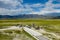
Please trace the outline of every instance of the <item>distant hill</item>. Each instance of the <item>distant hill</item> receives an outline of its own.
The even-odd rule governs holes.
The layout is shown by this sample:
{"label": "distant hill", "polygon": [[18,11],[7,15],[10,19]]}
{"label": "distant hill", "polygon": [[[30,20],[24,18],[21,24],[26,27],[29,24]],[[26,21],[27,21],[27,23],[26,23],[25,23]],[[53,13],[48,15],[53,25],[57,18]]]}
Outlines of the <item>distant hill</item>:
{"label": "distant hill", "polygon": [[60,19],[60,16],[56,16],[58,17],[53,17],[53,19]]}
{"label": "distant hill", "polygon": [[19,15],[12,16],[8,15],[0,15],[0,19],[12,19],[23,18],[45,18],[46,16],[35,14],[23,14]]}
{"label": "distant hill", "polygon": [[0,19],[14,19],[23,18],[21,19],[28,18],[36,18],[47,19],[60,19],[60,13],[50,13],[48,14],[43,15],[33,14],[24,14],[16,15],[10,16],[12,15],[0,15]]}
{"label": "distant hill", "polygon": [[60,13],[46,13],[45,16],[51,16],[55,17],[60,16]]}

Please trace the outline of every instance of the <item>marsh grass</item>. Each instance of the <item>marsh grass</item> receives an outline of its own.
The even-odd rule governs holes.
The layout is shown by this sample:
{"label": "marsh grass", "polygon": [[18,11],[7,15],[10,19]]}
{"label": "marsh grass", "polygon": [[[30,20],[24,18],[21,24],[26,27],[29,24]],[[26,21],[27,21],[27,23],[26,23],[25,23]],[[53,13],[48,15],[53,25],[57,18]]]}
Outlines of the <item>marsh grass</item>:
{"label": "marsh grass", "polygon": [[[0,20],[0,28],[6,28],[6,27],[14,26],[18,24],[22,24],[22,25],[32,25],[32,24],[35,24],[36,26],[41,26],[42,28],[45,29],[47,32],[53,32],[53,33],[57,33],[58,35],[60,35],[60,19],[57,20],[57,19],[49,19],[49,20],[46,20],[46,19],[39,19],[39,20],[35,20],[35,19],[16,19],[16,20],[13,19],[13,20],[12,19],[9,19],[9,20],[6,19],[6,20]],[[21,37],[20,38],[22,38],[22,40],[24,40],[24,39],[31,39],[34,40],[35,39],[28,34],[23,31],[23,32],[17,31],[15,30],[15,31],[13,30],[15,33],[19,34],[19,32],[20,32]],[[1,39],[1,37],[2,37],[2,40],[4,40],[5,35],[0,36],[0,39]],[[10,40],[10,38],[12,39],[11,37],[6,35],[6,37],[9,37],[6,40]],[[57,40],[57,38],[56,39],[52,37],[50,34],[51,37],[52,37],[53,40]],[[8,31],[5,32],[13,33],[12,32],[8,30]],[[43,34],[45,35],[48,36],[48,34]],[[2,36],[4,36],[3,38]],[[23,38],[24,36],[25,38]],[[28,36],[29,36],[29,37]],[[32,38],[33,38],[33,39]]]}
{"label": "marsh grass", "polygon": [[[20,30],[5,30],[6,31],[0,32],[0,40],[13,40],[14,38],[16,38],[16,36],[17,36],[17,40],[19,39],[19,40],[35,40],[35,38],[33,38],[33,37],[24,31],[24,30],[20,31]],[[18,35],[18,36],[17,35]]]}

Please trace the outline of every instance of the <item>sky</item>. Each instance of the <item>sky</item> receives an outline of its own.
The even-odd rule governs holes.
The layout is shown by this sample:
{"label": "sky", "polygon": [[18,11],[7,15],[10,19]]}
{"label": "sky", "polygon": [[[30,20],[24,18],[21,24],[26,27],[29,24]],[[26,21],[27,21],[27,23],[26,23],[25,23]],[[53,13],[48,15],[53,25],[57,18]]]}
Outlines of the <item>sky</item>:
{"label": "sky", "polygon": [[36,14],[43,15],[47,13],[60,13],[60,0],[0,0],[0,15],[14,15],[27,14]]}

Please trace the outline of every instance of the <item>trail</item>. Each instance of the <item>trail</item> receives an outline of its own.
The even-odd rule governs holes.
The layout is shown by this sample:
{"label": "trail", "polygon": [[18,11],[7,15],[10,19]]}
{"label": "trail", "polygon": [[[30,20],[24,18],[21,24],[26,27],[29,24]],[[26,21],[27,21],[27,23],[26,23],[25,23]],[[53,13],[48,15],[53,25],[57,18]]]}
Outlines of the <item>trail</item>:
{"label": "trail", "polygon": [[0,30],[0,31],[9,30],[18,30],[22,29],[18,27],[20,26],[10,26],[12,27],[1,29]]}
{"label": "trail", "polygon": [[30,29],[26,27],[24,27],[24,30],[36,39],[39,40],[50,40],[48,38],[44,36],[40,33],[35,31],[35,30]]}

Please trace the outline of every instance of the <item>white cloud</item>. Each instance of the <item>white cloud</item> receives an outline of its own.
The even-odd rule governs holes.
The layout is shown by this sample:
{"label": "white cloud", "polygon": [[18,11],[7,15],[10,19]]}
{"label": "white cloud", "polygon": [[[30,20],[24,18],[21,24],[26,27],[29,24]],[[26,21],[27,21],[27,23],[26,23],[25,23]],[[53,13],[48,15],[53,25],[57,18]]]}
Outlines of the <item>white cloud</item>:
{"label": "white cloud", "polygon": [[21,0],[20,2],[17,0],[0,0],[0,2],[4,2],[2,3],[7,4],[13,7],[16,7],[18,5],[22,5],[20,4],[24,1]]}
{"label": "white cloud", "polygon": [[43,4],[38,3],[36,4],[29,5],[32,7],[41,7],[45,5]]}
{"label": "white cloud", "polygon": [[[35,14],[35,12],[33,8],[36,8],[38,9],[41,10],[42,6],[44,6],[44,4],[37,3],[37,4],[31,4],[30,6],[29,4],[25,4],[24,6],[26,7],[27,9],[30,10],[30,14]],[[34,7],[32,8],[32,7]],[[35,9],[36,10],[36,9]]]}
{"label": "white cloud", "polygon": [[[28,12],[32,13],[33,9],[30,7],[38,7],[42,6],[42,5],[38,3],[39,4],[33,4],[31,5],[27,4],[23,5],[20,3],[21,8],[17,9],[12,9],[0,8],[0,15],[15,15],[22,14],[26,12],[27,13]],[[11,6],[16,7],[17,4],[18,6],[19,2],[12,0],[0,0],[1,1],[5,3],[5,4],[9,4],[9,6],[11,4]],[[20,1],[23,2],[22,0]],[[24,9],[24,7],[25,7],[25,8]],[[9,2],[10,2],[10,3],[9,3]]]}
{"label": "white cloud", "polygon": [[27,4],[23,5],[27,8],[31,8],[29,9],[34,8],[38,8],[38,9],[42,7],[43,5],[44,7],[44,4],[38,3],[34,4],[30,4],[32,5]]}
{"label": "white cloud", "polygon": [[60,4],[55,4],[51,3],[55,0],[48,0],[50,1],[46,2],[45,6],[41,11],[37,12],[32,11],[33,14],[45,15],[45,14],[50,13],[60,13],[60,10],[56,9],[53,8],[58,7],[60,7]]}
{"label": "white cloud", "polygon": [[39,13],[39,14],[43,14],[43,15],[47,13],[60,13],[60,10],[56,9],[58,10],[54,9],[54,7],[59,7],[60,4],[55,4],[51,3],[53,2],[53,0],[49,0],[45,5],[45,8],[42,9]]}
{"label": "white cloud", "polygon": [[24,14],[24,12],[31,12],[31,9],[25,8],[27,9],[23,8],[17,9],[8,10],[10,9],[0,8],[0,15],[13,15]]}
{"label": "white cloud", "polygon": [[54,4],[54,8],[60,8],[60,4]]}
{"label": "white cloud", "polygon": [[43,11],[35,12],[33,11],[30,13],[34,14],[43,15],[51,13],[60,13],[60,10],[55,10],[51,11]]}
{"label": "white cloud", "polygon": [[[21,6],[21,8],[17,9],[10,9],[12,10],[4,8],[0,8],[0,15],[16,15],[21,13],[21,14],[25,12],[30,12],[32,14],[41,14],[39,15],[43,14],[57,12],[55,13],[60,13],[60,10],[57,10],[53,8],[56,7],[60,7],[60,4],[54,4],[53,5],[52,0],[50,0],[47,2],[45,3],[47,4],[41,4],[39,3],[30,5],[28,4],[23,5],[21,4],[23,1],[24,0],[20,0],[20,2],[16,0],[0,0],[2,2],[6,4],[8,4],[15,8],[17,5]],[[45,8],[39,10],[41,11],[37,12],[33,11],[34,10],[30,7],[35,7],[39,9],[38,7],[43,7],[41,6],[45,6]],[[24,9],[24,7],[25,7],[25,8]]]}

